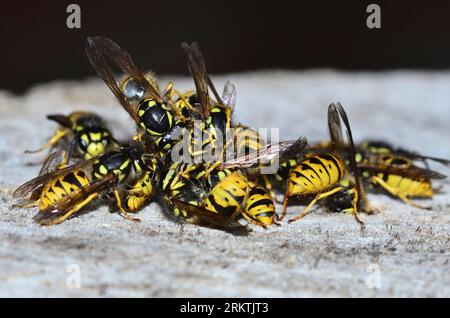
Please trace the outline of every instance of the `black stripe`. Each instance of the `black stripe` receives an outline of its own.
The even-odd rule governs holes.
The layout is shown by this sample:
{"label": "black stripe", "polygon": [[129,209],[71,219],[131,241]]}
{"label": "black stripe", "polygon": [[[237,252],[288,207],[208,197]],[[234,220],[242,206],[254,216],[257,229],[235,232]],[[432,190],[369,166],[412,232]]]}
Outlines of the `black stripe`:
{"label": "black stripe", "polygon": [[316,164],[320,164],[323,168],[327,174],[329,178],[330,181],[331,179],[331,177],[329,172],[327,168],[323,162],[319,159],[315,157],[311,157],[313,158],[310,158],[310,162]]}
{"label": "black stripe", "polygon": [[[308,177],[302,173],[294,170],[295,171],[293,171],[297,178],[299,179],[303,178],[307,180],[309,183],[310,181],[310,184],[314,185]],[[296,181],[292,183],[296,184],[295,183],[299,184],[298,183],[297,181]]]}
{"label": "black stripe", "polygon": [[236,206],[232,206],[224,207],[220,206],[215,200],[214,196],[212,195],[210,195],[209,199],[211,203],[217,212],[222,213],[229,216],[235,213],[236,211]]}
{"label": "black stripe", "polygon": [[266,205],[268,206],[273,205],[273,201],[270,199],[262,199],[255,202],[248,207],[247,211],[249,211],[255,207],[259,206]]}
{"label": "black stripe", "polygon": [[257,195],[263,195],[261,196],[267,195],[267,193],[264,189],[260,187],[255,187],[257,188],[253,188],[250,193],[250,196]]}
{"label": "black stripe", "polygon": [[342,176],[342,172],[340,168],[340,166],[338,162],[333,156],[325,154],[321,155],[318,155],[322,158],[327,160],[332,161],[335,166],[335,167],[338,171],[338,180],[341,180]]}
{"label": "black stripe", "polygon": [[61,188],[62,190],[66,190],[65,189],[62,184],[60,179],[59,179],[55,182],[54,186],[55,184],[55,187]]}
{"label": "black stripe", "polygon": [[231,198],[233,198],[237,201],[240,206],[242,206],[242,205],[245,195],[243,196],[238,196],[232,195],[234,194],[230,191],[226,189],[224,189],[225,192],[229,194]]}
{"label": "black stripe", "polygon": [[271,217],[276,213],[274,212],[263,212],[261,213],[260,213],[256,216],[259,217]]}
{"label": "black stripe", "polygon": [[65,182],[70,183],[68,184],[74,185],[79,188],[83,186],[82,185],[78,179],[74,174],[75,173],[70,173],[65,176],[64,176],[62,180]]}
{"label": "black stripe", "polygon": [[315,173],[319,180],[321,180],[320,176],[314,168],[307,163],[303,163],[302,166],[303,168],[303,165],[307,165],[306,166],[310,168],[306,170],[311,170]]}

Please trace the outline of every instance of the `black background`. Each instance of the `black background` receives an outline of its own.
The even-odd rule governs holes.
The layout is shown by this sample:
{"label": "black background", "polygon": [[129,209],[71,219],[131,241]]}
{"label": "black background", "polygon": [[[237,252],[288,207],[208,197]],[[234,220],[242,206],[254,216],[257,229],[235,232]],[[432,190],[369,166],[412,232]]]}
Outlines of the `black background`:
{"label": "black background", "polygon": [[[2,75],[0,79],[0,87],[18,92],[22,92],[35,83],[61,78],[82,78],[95,75],[84,54],[84,41],[87,35],[104,35],[110,37],[129,52],[142,68],[150,68],[161,74],[187,74],[186,62],[179,46],[180,42],[197,40],[205,56],[209,72],[214,73],[232,72],[268,68],[280,68],[299,69],[325,67],[353,70],[371,70],[401,68],[422,68],[441,69],[450,67],[450,1],[444,1],[284,1],[183,1],[179,0],[165,1],[124,0],[120,1],[24,1],[2,2],[0,18]],[[378,30],[366,28],[366,8],[371,2],[381,5],[382,28]],[[78,3],[81,7],[81,29],[67,29],[66,24],[66,8],[69,3]]]}

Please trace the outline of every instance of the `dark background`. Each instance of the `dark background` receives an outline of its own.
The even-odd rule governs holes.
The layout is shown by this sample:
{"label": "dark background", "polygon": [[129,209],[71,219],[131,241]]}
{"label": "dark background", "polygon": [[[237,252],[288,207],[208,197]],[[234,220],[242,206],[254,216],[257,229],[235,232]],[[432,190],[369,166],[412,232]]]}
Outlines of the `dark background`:
{"label": "dark background", "polygon": [[[129,52],[142,68],[150,68],[161,74],[187,74],[186,62],[179,46],[180,42],[197,40],[204,53],[210,73],[234,72],[264,68],[282,68],[297,69],[327,67],[351,70],[373,70],[399,68],[421,68],[440,69],[450,67],[450,1],[444,1],[317,1],[177,1],[142,1],[134,0],[112,1],[16,1],[0,4],[0,20],[2,75],[0,79],[0,87],[18,92],[22,92],[34,84],[60,78],[82,78],[95,75],[84,54],[84,41],[87,35],[104,35],[110,37]],[[366,28],[366,6],[372,2],[381,5],[382,28],[378,30]],[[81,29],[67,29],[66,24],[66,8],[69,3],[78,3],[81,7]]]}

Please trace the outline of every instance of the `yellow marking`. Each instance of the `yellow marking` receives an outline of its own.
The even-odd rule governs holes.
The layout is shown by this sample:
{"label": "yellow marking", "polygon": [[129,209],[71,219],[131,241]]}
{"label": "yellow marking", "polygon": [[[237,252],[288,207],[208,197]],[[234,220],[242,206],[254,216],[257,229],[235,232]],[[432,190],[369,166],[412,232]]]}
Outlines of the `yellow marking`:
{"label": "yellow marking", "polygon": [[[328,154],[330,159],[325,158],[327,157],[312,154],[303,160],[291,170],[288,180],[288,186],[284,197],[283,210],[280,220],[284,218],[286,211],[288,198],[292,196],[314,194],[326,191],[331,187],[338,185],[343,178],[345,173],[345,169],[341,160],[335,156]],[[311,162],[316,160],[319,160],[322,164]]]}
{"label": "yellow marking", "polygon": [[99,171],[102,175],[106,175],[108,172],[107,168],[103,165],[100,165],[99,167]]}
{"label": "yellow marking", "polygon": [[105,152],[105,148],[103,143],[99,142],[101,143],[90,143],[87,148],[87,151],[86,156],[88,156],[88,157],[84,159],[90,159],[90,158],[98,156],[104,153]]}
{"label": "yellow marking", "polygon": [[361,153],[357,153],[355,156],[356,163],[357,161],[358,163],[362,161],[363,159],[363,157]]}
{"label": "yellow marking", "polygon": [[[275,214],[275,209],[272,198],[260,185],[258,188],[264,191],[264,194],[254,194],[249,197],[246,204],[243,215],[246,219],[250,218],[258,221],[258,226],[260,222],[261,223],[266,226],[271,225],[275,222],[274,218]],[[268,204],[257,203],[264,200],[269,200],[272,202]],[[263,215],[267,213],[270,214],[269,216]],[[252,207],[250,206],[255,205]]]}
{"label": "yellow marking", "polygon": [[93,200],[98,197],[99,193],[94,193],[90,195],[86,198],[86,199],[77,204],[70,210],[62,216],[51,221],[47,223],[48,222],[43,222],[43,224],[48,225],[52,225],[59,224],[78,211],[86,205]]}
{"label": "yellow marking", "polygon": [[377,176],[372,176],[371,180],[374,185],[378,185],[377,184],[386,190],[392,195],[395,197],[397,197],[406,203],[414,207],[424,209],[429,209],[429,207],[424,207],[416,204],[409,199],[408,196],[412,196],[413,195],[402,193],[400,192],[398,188],[394,187],[390,184],[386,182],[381,178]]}
{"label": "yellow marking", "polygon": [[128,212],[123,208],[121,198],[119,193],[118,190],[114,190],[114,194],[116,199],[116,204],[119,209],[122,213],[125,218],[129,220],[137,222],[140,221],[139,219],[129,216]]}
{"label": "yellow marking", "polygon": [[103,139],[102,138],[102,133],[90,133],[89,135],[91,140],[96,141]]}
{"label": "yellow marking", "polygon": [[127,160],[118,168],[123,171],[124,170],[129,166],[130,162],[131,161]]}
{"label": "yellow marking", "polygon": [[149,107],[152,107],[156,105],[157,104],[156,101],[150,99],[146,99],[146,101]]}
{"label": "yellow marking", "polygon": [[238,202],[241,201],[243,206],[245,204],[248,198],[249,186],[247,178],[243,175],[239,173],[233,173],[226,178],[219,182],[211,191],[208,197],[205,201],[205,207],[209,210],[213,212],[221,212],[216,209],[212,203],[213,200],[219,206],[227,209],[232,207],[234,210],[233,216],[238,213],[242,210],[242,205]]}

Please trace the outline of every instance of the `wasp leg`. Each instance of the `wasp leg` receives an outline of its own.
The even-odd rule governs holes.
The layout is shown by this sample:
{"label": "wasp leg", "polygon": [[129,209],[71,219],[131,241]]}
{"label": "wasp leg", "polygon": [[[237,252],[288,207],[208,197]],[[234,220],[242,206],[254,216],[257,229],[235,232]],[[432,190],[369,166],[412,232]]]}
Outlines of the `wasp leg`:
{"label": "wasp leg", "polygon": [[163,92],[162,95],[164,97],[170,96],[168,97],[171,99],[173,95],[173,87],[174,83],[173,82],[169,82],[167,86]]}
{"label": "wasp leg", "polygon": [[221,151],[221,159],[217,161],[207,169],[204,176],[206,177],[204,178],[208,178],[211,172],[213,171],[223,163],[223,160],[225,152],[228,147],[232,141],[228,141],[224,146]]}
{"label": "wasp leg", "polygon": [[317,202],[318,201],[332,195],[337,192],[341,191],[344,188],[340,186],[336,187],[331,190],[323,193],[318,193],[314,199],[310,202],[308,206],[304,208],[302,212],[295,217],[287,221],[290,223],[297,221],[299,219],[304,217],[309,211]]}
{"label": "wasp leg", "polygon": [[373,176],[371,179],[372,183],[380,185],[380,186],[386,190],[392,195],[395,197],[397,197],[409,205],[420,209],[430,210],[431,208],[432,207],[427,207],[416,204],[404,195],[400,193],[398,189],[392,187],[380,178],[377,176]]}
{"label": "wasp leg", "polygon": [[269,194],[274,201],[275,202],[280,204],[283,202],[278,199],[277,200],[277,196],[273,188],[273,184],[272,183],[269,179],[267,175],[263,175],[262,178],[263,184],[264,182],[263,186],[269,193]]}
{"label": "wasp leg", "polygon": [[122,203],[122,201],[118,190],[114,190],[114,194],[116,199],[116,204],[117,206],[120,210],[125,218],[131,221],[136,222],[140,222],[140,219],[136,218],[130,216],[127,211],[123,208]]}
{"label": "wasp leg", "polygon": [[61,139],[67,135],[68,131],[67,129],[62,130],[58,129],[48,142],[42,146],[38,149],[34,150],[26,150],[25,153],[37,153],[44,150],[45,149],[50,147],[54,147]]}
{"label": "wasp leg", "polygon": [[281,217],[276,212],[276,217],[279,222],[281,222],[284,218],[286,213],[288,198],[289,198],[289,194],[287,191],[284,196],[283,203],[283,208],[282,212]]}
{"label": "wasp leg", "polygon": [[55,225],[60,223],[64,221],[69,217],[78,211],[91,201],[98,197],[98,193],[93,193],[84,200],[77,204],[69,211],[60,217],[47,221],[44,219],[38,223],[42,225]]}
{"label": "wasp leg", "polygon": [[259,222],[249,217],[246,213],[242,213],[242,215],[249,223],[265,228],[263,229],[267,229],[267,226],[261,222]]}
{"label": "wasp leg", "polygon": [[355,188],[354,191],[354,195],[353,202],[353,210],[352,212],[357,222],[361,225],[365,223],[360,219],[358,209],[358,203],[359,197],[358,190],[357,192]]}

